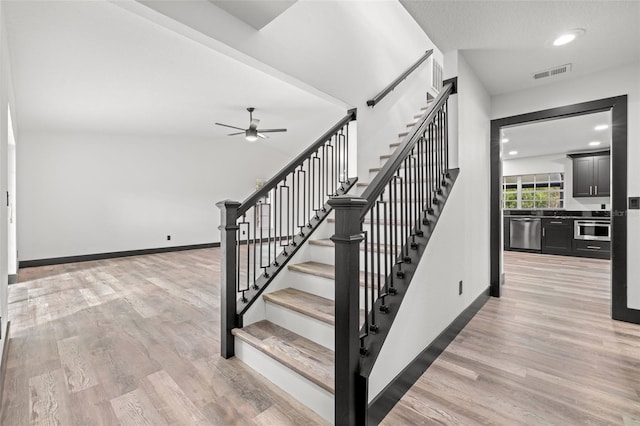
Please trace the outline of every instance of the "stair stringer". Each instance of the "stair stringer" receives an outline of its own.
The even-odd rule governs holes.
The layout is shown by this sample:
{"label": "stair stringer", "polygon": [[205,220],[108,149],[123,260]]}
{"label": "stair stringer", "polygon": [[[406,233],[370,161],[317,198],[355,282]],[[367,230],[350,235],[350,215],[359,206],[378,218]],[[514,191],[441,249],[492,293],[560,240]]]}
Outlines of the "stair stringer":
{"label": "stair stringer", "polygon": [[[413,363],[450,325],[486,288],[471,283],[465,265],[472,260],[465,257],[463,248],[468,234],[463,225],[469,213],[469,207],[466,203],[464,186],[459,182],[460,187],[451,192],[445,209],[420,261],[414,270],[413,279],[418,281],[408,288],[392,325],[368,375],[369,405],[373,405],[383,394],[388,399],[388,390],[400,383],[404,372],[410,371]],[[464,283],[462,295],[458,293],[460,280]],[[485,281],[482,276],[475,281]]]}
{"label": "stair stringer", "polygon": [[[360,375],[370,381],[375,368],[388,368],[393,371],[398,370],[394,377],[410,362],[401,364],[393,360],[379,361],[380,355],[388,345],[387,338],[394,329],[396,319],[403,308],[403,304],[408,298],[406,297],[411,286],[417,286],[421,283],[414,283],[413,279],[419,266],[425,259],[425,253],[427,253],[431,238],[438,232],[438,226],[445,212],[448,200],[455,191],[453,190],[459,173],[459,169],[451,169],[447,185],[443,187],[442,195],[438,195],[439,203],[434,206],[434,214],[429,216],[430,224],[423,237],[416,236],[417,250],[410,250],[411,262],[403,265],[404,278],[394,278],[394,285],[398,294],[386,298],[386,303],[390,311],[386,314],[377,316],[378,332],[369,334],[365,342],[367,354],[361,358]],[[369,402],[383,389],[386,384],[380,388],[378,378],[374,375],[374,382],[376,386],[372,388],[369,382]],[[373,308],[379,310],[380,299]],[[408,333],[404,332],[404,340],[414,340],[405,338]]]}

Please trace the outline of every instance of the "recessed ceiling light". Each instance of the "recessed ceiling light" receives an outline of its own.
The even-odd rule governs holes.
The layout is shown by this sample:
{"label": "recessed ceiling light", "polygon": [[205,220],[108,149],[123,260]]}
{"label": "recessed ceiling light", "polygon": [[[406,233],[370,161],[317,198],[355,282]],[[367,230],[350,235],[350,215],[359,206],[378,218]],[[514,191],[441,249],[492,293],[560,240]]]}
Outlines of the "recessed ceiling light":
{"label": "recessed ceiling light", "polygon": [[508,138],[502,138],[502,143],[506,143],[510,141],[509,140]]}
{"label": "recessed ceiling light", "polygon": [[591,143],[590,141],[588,145],[591,146],[597,146],[601,144],[601,142],[597,141],[592,141]]}
{"label": "recessed ceiling light", "polygon": [[599,131],[608,129],[609,126],[606,124],[601,124],[603,125],[598,125],[594,127],[594,130]]}
{"label": "recessed ceiling light", "polygon": [[514,151],[516,150],[512,151],[509,151],[509,155],[517,155],[518,153],[518,151]]}
{"label": "recessed ceiling light", "polygon": [[553,42],[553,46],[561,46],[569,43],[573,41],[578,37],[585,33],[585,29],[575,29],[564,33],[558,36]]}

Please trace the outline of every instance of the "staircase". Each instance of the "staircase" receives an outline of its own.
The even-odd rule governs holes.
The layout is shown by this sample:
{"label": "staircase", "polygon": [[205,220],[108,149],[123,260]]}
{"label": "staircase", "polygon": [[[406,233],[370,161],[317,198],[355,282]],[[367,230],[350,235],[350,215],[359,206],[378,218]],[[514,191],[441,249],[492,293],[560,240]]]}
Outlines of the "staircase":
{"label": "staircase", "polygon": [[[233,329],[232,333],[235,337],[235,355],[332,423],[334,419],[335,366],[334,361],[335,329],[335,256],[334,243],[329,237],[334,234],[335,219],[330,214],[327,221],[315,230],[306,247],[293,257],[286,268],[261,296],[262,303],[256,303],[253,309],[261,312],[251,315],[256,321],[243,327]],[[389,144],[389,153],[380,155],[380,166],[371,168],[368,177],[371,182],[410,132],[404,130],[398,134],[399,141]],[[360,304],[364,305],[366,299],[364,270],[360,275]],[[352,191],[359,195],[366,190],[369,184],[365,182],[358,182]],[[381,253],[398,251],[398,246],[394,249],[382,240],[380,248]],[[366,264],[364,245],[360,246],[360,265]],[[365,323],[365,306],[360,306],[360,327]],[[376,225],[377,221],[365,219],[363,225],[366,229]],[[421,119],[429,106],[425,106],[414,119]],[[376,281],[378,276],[369,272],[369,279]],[[408,130],[416,125],[415,121],[407,125]]]}

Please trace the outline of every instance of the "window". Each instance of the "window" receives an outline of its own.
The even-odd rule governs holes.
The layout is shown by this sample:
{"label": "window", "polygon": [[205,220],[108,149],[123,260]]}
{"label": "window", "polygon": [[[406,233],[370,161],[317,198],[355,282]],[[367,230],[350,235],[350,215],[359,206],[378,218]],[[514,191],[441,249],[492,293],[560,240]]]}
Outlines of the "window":
{"label": "window", "polygon": [[503,176],[503,183],[502,194],[503,202],[503,208],[508,209],[552,209],[564,207],[564,173],[547,173],[545,174],[534,174],[515,176]]}

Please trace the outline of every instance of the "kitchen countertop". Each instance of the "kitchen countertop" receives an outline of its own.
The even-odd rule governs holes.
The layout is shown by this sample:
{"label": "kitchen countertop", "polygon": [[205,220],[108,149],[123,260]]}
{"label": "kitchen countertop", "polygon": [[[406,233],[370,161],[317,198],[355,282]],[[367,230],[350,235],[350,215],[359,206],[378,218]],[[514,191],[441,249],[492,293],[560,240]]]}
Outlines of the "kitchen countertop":
{"label": "kitchen countertop", "polygon": [[610,210],[589,210],[585,211],[575,210],[510,210],[506,209],[504,212],[504,217],[519,217],[552,218],[562,218],[581,219],[585,218],[602,219],[610,219]]}

